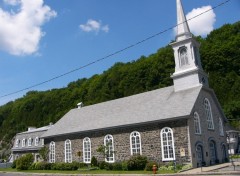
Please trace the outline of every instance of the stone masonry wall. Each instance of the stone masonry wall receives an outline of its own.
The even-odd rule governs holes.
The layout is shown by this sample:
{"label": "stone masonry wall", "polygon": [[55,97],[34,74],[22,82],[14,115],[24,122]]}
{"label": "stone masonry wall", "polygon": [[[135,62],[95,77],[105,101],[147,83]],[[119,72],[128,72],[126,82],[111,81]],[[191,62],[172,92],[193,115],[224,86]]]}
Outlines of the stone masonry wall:
{"label": "stone masonry wall", "polygon": [[[226,134],[223,135],[225,136],[220,136],[219,129],[219,117],[222,118],[223,125],[224,131],[225,132],[225,123],[222,115],[218,106],[217,105],[217,100],[213,97],[213,93],[212,92],[208,90],[202,89],[202,90],[194,107],[191,118],[189,120],[189,125],[191,144],[191,150],[193,158],[193,167],[197,167],[196,145],[196,144],[200,142],[203,146],[203,156],[204,160],[206,163],[206,165],[210,165],[209,141],[214,140],[216,144],[216,148],[217,158],[218,159],[220,163],[224,162],[222,147],[224,144],[227,150],[226,139]],[[211,130],[207,128],[207,121],[204,108],[204,99],[207,98],[211,104],[212,114],[214,125],[214,130]],[[201,127],[201,134],[195,134],[194,123],[193,115],[195,111],[199,114],[200,121]]]}
{"label": "stone masonry wall", "polygon": [[[104,144],[104,137],[108,134],[113,135],[115,156],[115,161],[123,161],[129,159],[131,155],[130,146],[130,132],[137,131],[141,134],[142,154],[143,156],[147,156],[149,160],[160,162],[162,161],[161,152],[161,143],[160,132],[162,128],[167,127],[172,128],[174,136],[175,143],[175,147],[176,159],[177,163],[185,163],[190,162],[189,147],[188,140],[188,131],[187,122],[186,118],[181,120],[175,120],[170,122],[162,123],[154,123],[142,125],[120,128],[103,130],[99,130],[85,133],[81,133],[72,135],[68,135],[46,139],[45,138],[45,143],[48,147],[51,141],[55,141],[56,162],[65,162],[65,158],[64,149],[65,140],[70,139],[72,146],[72,153],[73,161],[79,161],[77,154],[78,151],[83,151],[83,139],[88,136],[91,140],[91,156],[95,156],[100,161],[105,159],[96,151],[99,146]],[[180,150],[185,150],[185,155],[180,156],[181,154]],[[83,158],[81,155],[80,162],[83,162]]]}

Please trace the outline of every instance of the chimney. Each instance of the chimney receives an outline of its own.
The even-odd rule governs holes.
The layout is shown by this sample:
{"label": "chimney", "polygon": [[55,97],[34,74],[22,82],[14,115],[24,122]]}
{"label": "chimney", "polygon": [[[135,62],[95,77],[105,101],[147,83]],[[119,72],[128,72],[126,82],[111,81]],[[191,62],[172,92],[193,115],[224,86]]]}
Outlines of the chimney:
{"label": "chimney", "polygon": [[77,104],[77,108],[79,109],[83,107],[83,103],[81,102]]}
{"label": "chimney", "polygon": [[35,127],[28,127],[28,131],[32,131],[33,130],[37,128]]}

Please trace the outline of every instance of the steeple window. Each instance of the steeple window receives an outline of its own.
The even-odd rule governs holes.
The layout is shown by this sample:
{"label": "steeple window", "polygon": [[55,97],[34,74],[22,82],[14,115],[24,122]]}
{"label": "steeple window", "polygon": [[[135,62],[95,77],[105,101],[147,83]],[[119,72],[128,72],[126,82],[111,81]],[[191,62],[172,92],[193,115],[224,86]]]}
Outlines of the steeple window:
{"label": "steeple window", "polygon": [[181,67],[185,66],[189,64],[187,52],[187,48],[185,47],[181,47],[179,50],[179,54],[180,58],[179,56],[180,60],[179,59],[180,62],[179,64],[180,66]]}

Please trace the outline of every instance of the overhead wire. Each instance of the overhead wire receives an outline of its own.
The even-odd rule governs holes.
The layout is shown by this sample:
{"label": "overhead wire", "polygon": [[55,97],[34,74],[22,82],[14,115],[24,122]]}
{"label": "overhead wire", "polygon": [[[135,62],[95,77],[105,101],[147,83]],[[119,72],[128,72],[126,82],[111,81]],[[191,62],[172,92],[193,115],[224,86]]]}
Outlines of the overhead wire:
{"label": "overhead wire", "polygon": [[22,89],[0,96],[0,99],[4,97],[5,97],[22,92],[47,83],[62,77],[70,74],[77,71],[87,67],[101,61],[106,59],[123,52],[127,50],[143,43],[164,33],[175,28],[176,27],[184,23],[194,19],[202,15],[219,7],[222,6],[231,1],[232,0],[227,0],[207,10],[192,17],[183,22],[170,27],[163,30],[142,40],[139,41],[124,48],[116,51],[110,54],[95,60],[84,65],[69,71],[59,75],[51,78],[47,80]]}

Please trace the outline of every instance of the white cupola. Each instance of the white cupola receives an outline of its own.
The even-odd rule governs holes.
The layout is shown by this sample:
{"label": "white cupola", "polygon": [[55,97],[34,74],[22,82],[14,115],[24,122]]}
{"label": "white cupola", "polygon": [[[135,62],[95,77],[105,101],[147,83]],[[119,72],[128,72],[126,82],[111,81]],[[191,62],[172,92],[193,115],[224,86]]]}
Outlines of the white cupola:
{"label": "white cupola", "polygon": [[172,76],[174,84],[174,87],[175,91],[183,90],[201,85],[207,86],[208,88],[208,78],[207,74],[203,71],[200,58],[199,51],[200,44],[194,39],[190,31],[184,12],[182,5],[181,0],[176,0],[177,10],[177,27],[176,42],[170,44],[172,47],[174,51],[175,65],[175,71]]}

